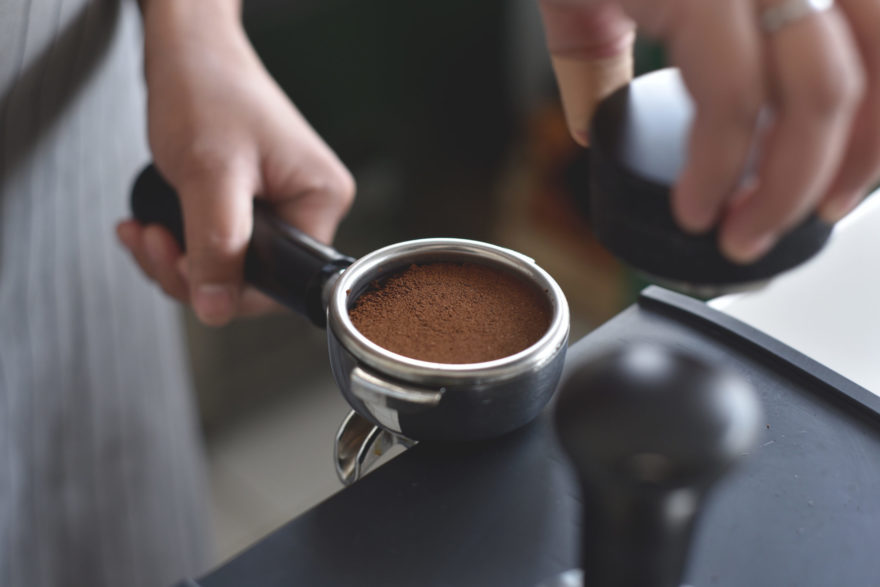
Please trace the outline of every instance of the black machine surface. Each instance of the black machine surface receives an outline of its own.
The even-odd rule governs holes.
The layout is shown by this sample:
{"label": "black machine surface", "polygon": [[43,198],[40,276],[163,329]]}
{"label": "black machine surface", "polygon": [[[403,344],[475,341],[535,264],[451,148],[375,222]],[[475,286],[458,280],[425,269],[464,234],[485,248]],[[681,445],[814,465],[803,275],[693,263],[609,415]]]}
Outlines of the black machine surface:
{"label": "black machine surface", "polygon": [[[722,364],[745,379],[758,391],[764,414],[755,451],[713,490],[696,524],[684,581],[691,586],[880,586],[880,398],[781,343],[692,299],[654,287],[643,292],[639,302],[570,347],[563,384],[580,365],[616,346],[647,342],[683,351],[710,363]],[[307,586],[535,586],[581,563],[582,493],[553,431],[552,405],[538,421],[499,439],[467,444],[421,444],[294,520],[207,576],[182,583],[180,587]],[[590,540],[602,540],[585,531]]]}

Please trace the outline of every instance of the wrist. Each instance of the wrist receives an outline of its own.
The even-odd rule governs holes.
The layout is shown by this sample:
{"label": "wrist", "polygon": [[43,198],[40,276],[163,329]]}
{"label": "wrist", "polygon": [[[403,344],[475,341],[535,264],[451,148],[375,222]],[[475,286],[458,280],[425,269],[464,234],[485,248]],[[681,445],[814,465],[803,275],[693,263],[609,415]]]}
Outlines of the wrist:
{"label": "wrist", "polygon": [[155,22],[160,22],[166,25],[178,26],[191,24],[196,25],[218,21],[222,21],[239,23],[241,19],[241,0],[138,0],[144,19],[145,28]]}
{"label": "wrist", "polygon": [[140,0],[143,15],[145,70],[148,83],[150,78],[151,64],[163,55],[180,55],[187,50],[196,49],[203,51],[210,51],[212,47],[223,47],[223,52],[228,54],[230,50],[248,52],[250,47],[241,22],[241,4],[239,0]]}
{"label": "wrist", "polygon": [[184,67],[187,62],[200,62],[203,67],[213,62],[229,64],[238,61],[252,61],[255,57],[241,22],[241,3],[237,0],[184,0],[143,0],[144,40],[144,72],[149,89],[152,85],[153,77],[168,69],[169,65],[176,63],[175,70]]}

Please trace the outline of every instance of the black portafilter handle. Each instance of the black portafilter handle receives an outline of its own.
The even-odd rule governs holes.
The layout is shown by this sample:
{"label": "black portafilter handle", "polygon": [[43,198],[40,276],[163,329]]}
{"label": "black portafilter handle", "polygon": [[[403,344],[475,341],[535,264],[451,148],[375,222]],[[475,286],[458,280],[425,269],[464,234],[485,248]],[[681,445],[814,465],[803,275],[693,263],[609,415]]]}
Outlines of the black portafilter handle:
{"label": "black portafilter handle", "polygon": [[[326,307],[324,301],[324,291],[329,279],[351,264],[354,260],[285,223],[275,214],[268,203],[255,198],[253,214],[253,232],[245,255],[244,280],[282,304],[305,316],[318,326],[324,327],[326,323]],[[140,173],[133,186],[131,197],[131,207],[134,218],[144,225],[158,224],[168,229],[185,251],[184,225],[180,202],[176,192],[151,163]]]}
{"label": "black portafilter handle", "polygon": [[584,587],[680,587],[684,575],[692,531],[706,493],[728,469],[755,446],[762,418],[759,402],[749,383],[737,375],[697,357],[653,343],[638,343],[607,350],[573,369],[561,387],[555,411],[557,433],[578,474],[583,489],[582,566]]}

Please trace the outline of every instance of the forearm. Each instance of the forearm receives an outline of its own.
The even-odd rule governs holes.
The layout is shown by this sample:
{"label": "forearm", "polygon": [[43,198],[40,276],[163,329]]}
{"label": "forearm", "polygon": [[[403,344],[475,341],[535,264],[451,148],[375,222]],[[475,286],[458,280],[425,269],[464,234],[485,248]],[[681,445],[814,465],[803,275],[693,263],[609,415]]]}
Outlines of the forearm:
{"label": "forearm", "polygon": [[175,16],[178,20],[191,22],[193,18],[200,19],[208,18],[213,15],[236,20],[240,20],[242,0],[137,0],[142,12],[145,16],[156,11]]}
{"label": "forearm", "polygon": [[354,195],[354,180],[335,155],[313,130],[266,71],[249,42],[241,24],[239,0],[142,0],[145,46],[145,70],[148,93],[148,137],[156,166],[180,196],[187,249],[185,256],[170,233],[157,226],[144,226],[130,219],[118,225],[118,236],[147,275],[158,282],[168,295],[191,304],[202,321],[212,325],[224,324],[234,317],[265,312],[278,305],[243,285],[244,253],[251,234],[253,199],[256,193],[271,203],[284,221],[328,243]]}
{"label": "forearm", "polygon": [[[216,46],[235,49],[234,53],[245,54],[250,53],[250,48],[241,24],[241,0],[138,0],[143,16],[145,60],[145,72],[149,86],[152,76],[153,65],[160,56],[176,53],[186,54],[188,49],[199,46],[209,52],[207,48]],[[228,56],[230,52],[223,50],[224,55]]]}

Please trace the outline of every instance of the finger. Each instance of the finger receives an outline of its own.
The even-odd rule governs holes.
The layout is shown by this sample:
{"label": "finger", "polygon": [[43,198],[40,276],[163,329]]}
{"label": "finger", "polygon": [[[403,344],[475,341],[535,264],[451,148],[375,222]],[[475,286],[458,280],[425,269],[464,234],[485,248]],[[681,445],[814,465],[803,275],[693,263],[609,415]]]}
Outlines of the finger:
{"label": "finger", "polygon": [[[269,313],[273,313],[286,311],[286,307],[259,291],[252,286],[245,285],[241,292],[237,316],[250,317]],[[177,259],[176,268],[178,272],[184,280],[188,280],[188,265],[183,257]]]}
{"label": "finger", "polygon": [[265,165],[266,173],[265,193],[268,200],[272,202],[276,213],[287,223],[298,228],[325,243],[331,243],[338,225],[352,204],[356,188],[354,180],[349,172],[330,149],[315,135],[314,139],[320,143],[294,160],[287,156],[279,157],[268,157]]}
{"label": "finger", "polygon": [[840,168],[820,206],[820,215],[828,222],[835,222],[850,212],[859,202],[880,177],[880,38],[876,33],[876,24],[880,22],[880,4],[874,0],[839,0],[838,4],[855,39],[866,78],[865,93],[851,130],[850,141]]}
{"label": "finger", "polygon": [[540,0],[540,6],[548,45],[559,88],[568,126],[573,138],[581,145],[587,146],[590,120],[596,105],[600,100],[629,81],[632,76],[632,47],[635,37],[634,23],[623,12],[617,4],[607,3],[592,5],[564,0]]}
{"label": "finger", "polygon": [[119,239],[132,255],[138,265],[147,278],[151,280],[155,280],[152,262],[147,253],[144,245],[143,236],[144,228],[140,224],[133,220],[121,222],[117,226],[117,235]]}
{"label": "finger", "polygon": [[860,97],[862,84],[855,47],[839,14],[829,11],[812,15],[786,26],[768,37],[766,42],[775,116],[758,175],[758,184],[754,193],[731,209],[722,223],[720,241],[723,252],[735,262],[748,263],[760,257],[775,244],[781,234],[815,208],[840,163],[846,143],[855,108]]}
{"label": "finger", "polygon": [[183,176],[178,185],[184,219],[191,303],[198,318],[207,325],[218,326],[226,323],[236,314],[242,279],[244,254],[252,228],[252,199],[256,183],[247,172],[231,163],[201,168],[195,165],[189,174]]}
{"label": "finger", "polygon": [[143,233],[144,248],[152,263],[153,276],[165,293],[169,296],[183,302],[189,302],[189,287],[188,283],[177,269],[177,260],[183,256],[180,249],[173,237],[167,230],[157,225],[146,226]]}
{"label": "finger", "polygon": [[271,313],[279,313],[284,311],[285,307],[269,297],[250,286],[246,286],[242,291],[241,300],[239,307],[239,315],[245,317],[256,316]]}
{"label": "finger", "polygon": [[680,68],[683,79],[694,99],[695,111],[688,147],[687,161],[672,196],[673,213],[683,229],[693,232],[703,232],[715,225],[726,202],[732,197],[741,181],[755,134],[758,115],[765,98],[759,38],[756,34],[752,9],[743,2],[707,2],[699,0],[682,4],[682,17],[669,20],[669,27],[663,31],[673,60]]}

